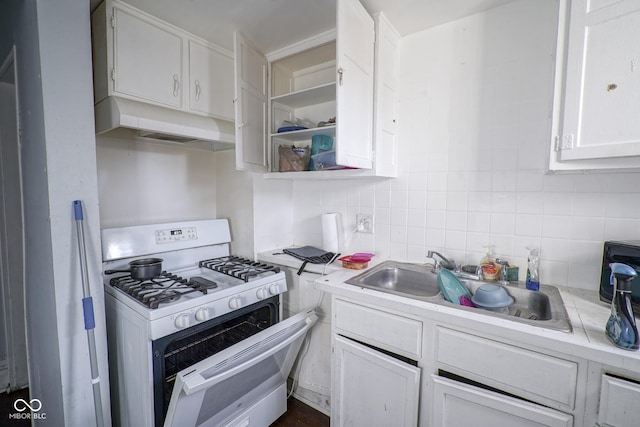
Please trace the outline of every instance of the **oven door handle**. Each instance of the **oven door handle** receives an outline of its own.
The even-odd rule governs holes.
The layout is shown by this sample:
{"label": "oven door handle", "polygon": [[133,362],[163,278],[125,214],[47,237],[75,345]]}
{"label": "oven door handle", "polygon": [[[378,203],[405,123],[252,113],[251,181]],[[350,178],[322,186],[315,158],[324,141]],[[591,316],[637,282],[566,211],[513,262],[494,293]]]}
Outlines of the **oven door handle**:
{"label": "oven door handle", "polygon": [[[246,339],[247,343],[240,349],[234,349],[237,345],[231,347],[226,350],[233,350],[233,354],[226,357],[222,360],[215,355],[193,366],[188,372],[178,374],[177,381],[183,382],[182,389],[185,394],[189,395],[210,387],[235,375],[251,366],[256,364],[270,357],[293,343],[305,334],[317,320],[316,313],[312,311],[301,313],[280,323],[296,319],[293,324],[275,332],[264,331]],[[246,361],[234,366],[235,358],[241,358]],[[217,367],[217,372],[208,375],[208,371]],[[290,362],[292,365],[298,350]],[[197,369],[198,364],[204,369]],[[278,343],[272,347],[274,341]],[[208,366],[204,368],[203,362]],[[213,364],[207,362],[212,360]],[[223,355],[224,351],[218,354]]]}

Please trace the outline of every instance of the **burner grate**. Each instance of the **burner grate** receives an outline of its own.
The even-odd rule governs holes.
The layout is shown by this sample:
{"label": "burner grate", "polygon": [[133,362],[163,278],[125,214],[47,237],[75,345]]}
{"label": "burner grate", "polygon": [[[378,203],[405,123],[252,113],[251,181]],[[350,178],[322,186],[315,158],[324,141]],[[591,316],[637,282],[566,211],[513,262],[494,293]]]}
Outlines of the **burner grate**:
{"label": "burner grate", "polygon": [[205,260],[199,262],[199,267],[207,268],[242,280],[246,282],[259,278],[276,274],[280,272],[279,267],[268,264],[252,261],[248,259],[235,256],[225,256],[217,258]]}
{"label": "burner grate", "polygon": [[217,287],[217,283],[210,281],[190,281],[174,274],[163,271],[160,275],[154,278],[144,280],[134,279],[130,275],[115,277],[110,280],[110,285],[121,290],[143,305],[149,308],[154,309],[158,308],[160,304],[173,302],[179,299],[183,295],[194,292],[199,292],[203,294],[207,294],[208,290]]}

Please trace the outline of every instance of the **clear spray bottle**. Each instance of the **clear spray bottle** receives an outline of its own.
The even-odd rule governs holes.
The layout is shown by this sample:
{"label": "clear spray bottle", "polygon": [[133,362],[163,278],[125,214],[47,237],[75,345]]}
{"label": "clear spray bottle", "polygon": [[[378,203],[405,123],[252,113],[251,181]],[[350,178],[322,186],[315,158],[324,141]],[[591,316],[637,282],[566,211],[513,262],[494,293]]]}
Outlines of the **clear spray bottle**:
{"label": "clear spray bottle", "polygon": [[526,278],[526,288],[530,290],[537,291],[539,290],[540,283],[539,272],[539,252],[538,248],[528,248],[530,252],[528,259],[528,264]]}

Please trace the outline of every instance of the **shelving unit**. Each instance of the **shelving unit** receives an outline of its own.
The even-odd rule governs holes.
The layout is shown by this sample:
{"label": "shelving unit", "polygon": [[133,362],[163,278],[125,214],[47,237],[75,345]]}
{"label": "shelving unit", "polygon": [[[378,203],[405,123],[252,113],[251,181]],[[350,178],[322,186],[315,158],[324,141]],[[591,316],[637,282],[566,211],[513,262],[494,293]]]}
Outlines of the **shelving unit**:
{"label": "shelving unit", "polygon": [[[235,38],[236,76],[236,123],[241,131],[236,139],[236,169],[265,173],[270,178],[285,176],[289,179],[295,179],[294,172],[279,173],[279,147],[294,145],[298,148],[311,146],[313,136],[323,134],[332,137],[337,163],[353,168],[339,171],[360,176],[360,170],[366,170],[369,176],[374,176],[373,121],[374,65],[375,32],[373,19],[358,0],[337,0],[336,5],[336,28],[305,40],[298,41],[284,49],[265,55],[243,36],[237,33]],[[281,133],[276,131],[288,123],[308,122],[314,124],[334,119],[335,125]],[[305,177],[320,178],[319,172],[335,175],[337,170],[299,172]],[[386,156],[393,160],[396,154]],[[388,155],[390,150],[381,150]]]}
{"label": "shelving unit", "polygon": [[297,118],[313,123],[318,123],[336,116],[336,74],[335,47],[335,41],[290,56],[272,63],[271,112],[270,144],[272,156],[272,168],[270,175],[275,173],[284,177],[293,178],[292,173],[315,176],[318,171],[285,172],[279,173],[278,146],[293,145],[297,147],[310,147],[314,135],[327,135],[335,139],[336,133],[336,124],[286,132],[276,132],[282,126],[284,121],[295,122]]}

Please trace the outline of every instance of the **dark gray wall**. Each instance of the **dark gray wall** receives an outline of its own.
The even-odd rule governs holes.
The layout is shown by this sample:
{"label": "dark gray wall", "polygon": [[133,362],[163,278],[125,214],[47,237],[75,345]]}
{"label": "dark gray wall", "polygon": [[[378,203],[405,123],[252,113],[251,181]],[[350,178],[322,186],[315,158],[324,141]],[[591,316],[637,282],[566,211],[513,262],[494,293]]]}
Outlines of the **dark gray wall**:
{"label": "dark gray wall", "polygon": [[48,202],[46,174],[46,163],[43,104],[41,83],[36,1],[9,0],[1,3],[0,14],[0,58],[5,59],[15,43],[18,74],[19,100],[22,134],[22,149],[25,215],[25,251],[28,257],[37,257],[40,261],[37,267],[28,262],[25,274],[27,327],[30,380],[31,396],[40,399],[45,407],[48,421],[58,425],[64,425],[62,381],[60,375],[60,370],[55,367],[60,365],[55,303],[50,303],[55,300],[52,275],[51,239],[47,224],[41,219],[48,214]]}
{"label": "dark gray wall", "polygon": [[36,421],[35,425],[93,425],[95,420],[86,334],[84,329],[81,304],[82,294],[72,203],[76,198],[84,201],[86,216],[85,226],[90,282],[96,310],[96,333],[105,420],[110,424],[104,309],[100,269],[101,264],[92,87],[89,0],[1,0],[0,5],[0,59],[4,59],[15,43],[21,128],[24,205],[26,272],[25,279],[30,395],[41,400],[47,420]]}

